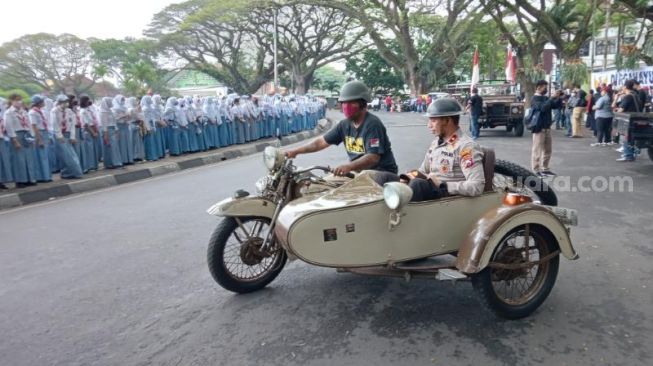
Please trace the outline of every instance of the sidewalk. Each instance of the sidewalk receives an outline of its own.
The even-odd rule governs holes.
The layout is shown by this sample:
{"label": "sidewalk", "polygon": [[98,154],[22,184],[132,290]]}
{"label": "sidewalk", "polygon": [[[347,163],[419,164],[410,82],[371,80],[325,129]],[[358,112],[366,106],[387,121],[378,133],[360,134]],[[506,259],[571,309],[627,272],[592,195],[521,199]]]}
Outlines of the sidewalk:
{"label": "sidewalk", "polygon": [[158,176],[191,168],[218,163],[222,161],[258,153],[263,151],[267,146],[272,145],[279,141],[282,146],[289,145],[319,135],[324,131],[316,129],[297,133],[283,137],[279,140],[275,138],[262,139],[254,142],[174,157],[170,156],[158,161],[136,163],[119,169],[102,169],[86,174],[80,179],[61,179],[58,174],[53,174],[53,182],[41,183],[35,186],[18,189],[14,188],[0,191],[0,210],[54,199],[80,193],[87,192]]}

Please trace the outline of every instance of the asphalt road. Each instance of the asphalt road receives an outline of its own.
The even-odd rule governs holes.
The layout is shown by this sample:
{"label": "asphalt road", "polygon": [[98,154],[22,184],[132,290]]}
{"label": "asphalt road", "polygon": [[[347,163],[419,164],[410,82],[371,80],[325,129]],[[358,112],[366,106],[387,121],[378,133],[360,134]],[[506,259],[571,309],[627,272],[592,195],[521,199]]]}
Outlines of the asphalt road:
{"label": "asphalt road", "polygon": [[[590,139],[568,140],[555,131],[552,170],[574,182],[581,176],[632,176],[634,192],[558,192],[559,205],[580,210],[580,225],[571,232],[580,260],[562,260],[557,283],[544,305],[532,317],[517,321],[501,321],[481,308],[470,284],[362,277],[293,261],[267,289],[248,295],[235,295],[220,288],[211,278],[206,265],[206,243],[218,219],[205,213],[207,207],[239,188],[253,189],[254,181],[265,172],[259,155],[144,181],[0,213],[0,365],[391,365],[649,365],[653,355],[653,243],[653,179],[653,163],[644,155],[635,163],[614,163],[617,154],[609,148],[589,148]],[[424,125],[426,120],[416,114],[379,114],[387,125],[401,171],[416,167],[431,139]],[[529,166],[530,137],[514,138],[501,131],[483,131],[479,143],[496,149],[498,157]],[[316,163],[335,165],[346,157],[341,147],[297,159],[300,166]]]}

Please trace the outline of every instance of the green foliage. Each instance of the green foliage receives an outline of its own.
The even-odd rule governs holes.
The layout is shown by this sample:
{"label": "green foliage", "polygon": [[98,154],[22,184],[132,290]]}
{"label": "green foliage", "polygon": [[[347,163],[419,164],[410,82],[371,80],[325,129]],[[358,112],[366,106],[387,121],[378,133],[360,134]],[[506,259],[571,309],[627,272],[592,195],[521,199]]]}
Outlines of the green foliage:
{"label": "green foliage", "polygon": [[372,48],[368,48],[361,53],[350,58],[346,62],[346,71],[354,75],[356,79],[363,81],[374,93],[379,89],[389,90],[394,92],[403,89],[404,85],[404,79],[402,75],[397,72],[386,60],[382,58],[377,50]]}
{"label": "green foliage", "polygon": [[331,66],[323,66],[315,71],[314,82],[314,86],[320,89],[331,92],[335,92],[339,90],[341,86],[345,83],[346,77],[343,72],[336,69]]}
{"label": "green foliage", "polygon": [[57,35],[44,33],[26,35],[4,44],[0,48],[0,70],[3,75],[26,85],[35,84],[43,90],[55,92],[65,91],[80,94],[89,90],[97,78],[93,73],[94,63],[91,57],[92,52],[87,41],[70,34]]}
{"label": "green foliage", "polygon": [[157,41],[142,39],[128,39],[122,40],[111,39],[103,40],[94,40],[89,44],[93,52],[93,57],[98,63],[95,68],[95,74],[103,76],[113,75],[119,79],[125,92],[130,95],[144,95],[150,88],[156,93],[169,94],[166,85],[168,71],[159,67],[157,61],[159,51]]}
{"label": "green foliage", "polygon": [[4,90],[0,89],[0,97],[4,98],[8,100],[9,96],[13,94],[17,94],[21,96],[25,105],[29,105],[31,101],[31,97],[29,93],[21,89],[14,89]]}
{"label": "green foliage", "polygon": [[564,83],[568,86],[575,84],[581,85],[587,82],[589,78],[587,65],[585,65],[581,60],[577,60],[566,64],[562,66],[561,71],[561,77]]}

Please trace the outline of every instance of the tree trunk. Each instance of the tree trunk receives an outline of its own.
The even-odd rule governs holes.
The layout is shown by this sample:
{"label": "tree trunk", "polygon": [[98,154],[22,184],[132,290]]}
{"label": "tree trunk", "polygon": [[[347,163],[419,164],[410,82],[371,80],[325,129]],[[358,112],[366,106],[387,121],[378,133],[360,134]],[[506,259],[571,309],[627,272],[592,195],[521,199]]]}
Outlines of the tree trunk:
{"label": "tree trunk", "polygon": [[295,94],[302,95],[306,94],[310,88],[312,84],[314,77],[314,71],[311,71],[306,74],[302,75],[298,73],[295,76]]}

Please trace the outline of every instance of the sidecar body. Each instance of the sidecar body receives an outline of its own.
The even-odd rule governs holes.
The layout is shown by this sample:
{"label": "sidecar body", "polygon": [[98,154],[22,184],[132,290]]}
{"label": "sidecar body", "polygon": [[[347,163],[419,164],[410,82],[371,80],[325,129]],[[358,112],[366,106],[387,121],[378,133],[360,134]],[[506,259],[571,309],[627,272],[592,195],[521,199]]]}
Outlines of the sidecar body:
{"label": "sidecar body", "polygon": [[454,196],[432,201],[408,203],[403,208],[391,210],[384,200],[383,188],[366,175],[361,175],[348,183],[331,191],[307,196],[289,203],[281,210],[275,230],[276,236],[289,253],[308,263],[321,266],[338,268],[355,272],[356,268],[382,267],[388,269],[401,269],[402,262],[448,254],[455,254],[454,260],[444,267],[457,270],[462,276],[479,272],[488,264],[493,251],[503,238],[517,228],[532,225],[547,231],[561,252],[567,259],[576,259],[577,255],[571,243],[568,227],[575,219],[575,211],[554,207],[543,206],[530,202],[516,204],[506,200],[507,193],[493,190],[490,183],[482,195],[475,197]]}

